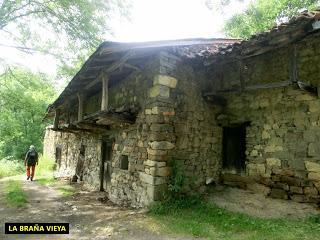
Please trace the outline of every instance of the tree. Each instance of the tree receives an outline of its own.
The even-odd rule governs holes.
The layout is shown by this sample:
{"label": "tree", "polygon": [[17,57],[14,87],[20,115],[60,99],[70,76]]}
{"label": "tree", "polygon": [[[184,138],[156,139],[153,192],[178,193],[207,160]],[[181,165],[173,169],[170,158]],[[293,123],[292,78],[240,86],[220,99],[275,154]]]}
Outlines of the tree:
{"label": "tree", "polygon": [[54,99],[56,93],[48,80],[48,77],[42,74],[33,74],[26,70],[17,68],[12,69],[8,67],[7,73],[0,75],[0,159],[6,156],[13,156],[16,158],[21,158],[25,153],[28,147],[32,144],[36,145],[40,152],[42,148],[42,142],[45,125],[42,121],[48,104]]}
{"label": "tree", "polygon": [[[108,21],[114,11],[119,10],[122,14],[126,14],[127,4],[127,0],[3,0],[2,5],[0,2],[0,31],[1,35],[5,35],[12,40],[13,44],[10,45],[28,53],[39,52],[46,54],[51,54],[61,61],[62,65],[68,65],[68,69],[78,62],[86,56],[103,41],[104,34],[110,30],[108,27]],[[70,74],[75,74],[72,70]]]}
{"label": "tree", "polygon": [[288,20],[303,10],[308,9],[315,9],[318,4],[319,4],[319,0],[303,0],[305,1],[297,0],[257,0],[249,4],[248,9],[243,13],[237,14],[227,21],[224,29],[227,36],[237,38],[248,38],[255,33],[265,31],[271,28],[275,25]]}

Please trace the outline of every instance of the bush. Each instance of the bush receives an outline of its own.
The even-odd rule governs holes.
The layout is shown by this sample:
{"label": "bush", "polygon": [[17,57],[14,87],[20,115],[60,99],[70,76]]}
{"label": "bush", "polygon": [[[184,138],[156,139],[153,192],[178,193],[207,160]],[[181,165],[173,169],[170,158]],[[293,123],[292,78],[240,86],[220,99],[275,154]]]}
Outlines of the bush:
{"label": "bush", "polygon": [[0,160],[0,178],[3,177],[12,176],[20,174],[24,172],[24,161],[22,160],[17,160],[15,159],[11,156],[10,156]]}
{"label": "bush", "polygon": [[172,212],[180,211],[182,209],[186,209],[191,208],[195,206],[201,205],[204,203],[201,195],[197,194],[192,195],[188,195],[183,192],[183,186],[185,183],[185,177],[183,173],[182,167],[179,165],[177,161],[172,161],[171,163],[172,169],[172,173],[168,185],[168,190],[167,194],[162,202],[158,202],[154,204],[150,207],[150,213],[159,215],[166,214]]}
{"label": "bush", "polygon": [[320,214],[316,215],[314,215],[309,218],[309,220],[311,223],[320,224]]}

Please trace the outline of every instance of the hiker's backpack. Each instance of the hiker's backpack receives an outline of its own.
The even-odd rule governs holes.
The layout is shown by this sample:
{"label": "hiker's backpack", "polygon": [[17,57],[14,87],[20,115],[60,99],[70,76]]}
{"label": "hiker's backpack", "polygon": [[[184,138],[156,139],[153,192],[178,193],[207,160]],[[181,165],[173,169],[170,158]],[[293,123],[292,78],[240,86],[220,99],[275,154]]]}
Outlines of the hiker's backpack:
{"label": "hiker's backpack", "polygon": [[36,151],[35,150],[31,150],[29,153],[29,158],[34,159],[36,158]]}

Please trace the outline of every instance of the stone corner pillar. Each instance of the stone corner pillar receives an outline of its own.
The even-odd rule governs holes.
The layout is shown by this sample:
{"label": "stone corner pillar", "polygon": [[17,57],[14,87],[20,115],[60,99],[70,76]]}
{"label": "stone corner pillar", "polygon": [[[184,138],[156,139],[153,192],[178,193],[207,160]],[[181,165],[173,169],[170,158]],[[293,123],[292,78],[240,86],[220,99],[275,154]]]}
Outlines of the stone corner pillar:
{"label": "stone corner pillar", "polygon": [[175,113],[175,101],[173,92],[176,88],[179,80],[168,73],[174,71],[175,64],[170,63],[178,61],[175,58],[171,59],[170,56],[165,56],[161,53],[160,58],[160,66],[159,71],[155,73],[152,79],[152,86],[148,92],[148,97],[144,113],[146,117],[148,125],[147,150],[147,160],[144,161],[144,172],[140,172],[139,175],[141,182],[145,184],[149,203],[163,199],[168,187],[168,183],[171,173],[171,169],[168,163],[171,157],[171,153],[175,148],[175,140],[176,138],[174,129]]}

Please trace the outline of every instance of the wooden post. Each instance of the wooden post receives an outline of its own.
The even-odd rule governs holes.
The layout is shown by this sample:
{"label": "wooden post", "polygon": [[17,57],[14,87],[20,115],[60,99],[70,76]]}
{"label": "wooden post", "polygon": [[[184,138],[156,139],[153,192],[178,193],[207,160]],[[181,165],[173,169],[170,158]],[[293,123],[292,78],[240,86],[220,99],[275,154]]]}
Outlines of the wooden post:
{"label": "wooden post", "polygon": [[83,93],[79,92],[77,93],[78,101],[78,121],[81,121],[83,118]]}
{"label": "wooden post", "polygon": [[105,74],[104,74],[101,75],[102,85],[102,96],[101,107],[101,111],[107,111],[108,107],[108,78]]}
{"label": "wooden post", "polygon": [[243,66],[242,59],[240,59],[239,62],[239,74],[240,86],[241,92],[245,90],[245,85],[243,75]]}
{"label": "wooden post", "polygon": [[55,115],[53,128],[56,129],[58,129],[60,114],[60,109],[55,109]]}

